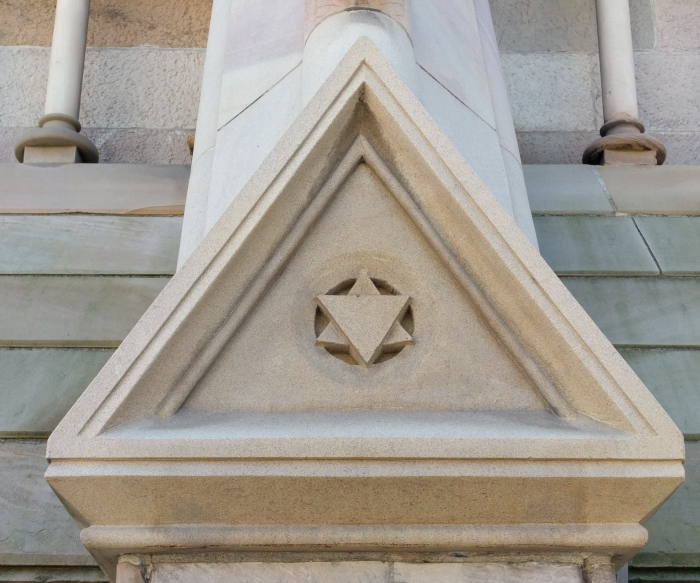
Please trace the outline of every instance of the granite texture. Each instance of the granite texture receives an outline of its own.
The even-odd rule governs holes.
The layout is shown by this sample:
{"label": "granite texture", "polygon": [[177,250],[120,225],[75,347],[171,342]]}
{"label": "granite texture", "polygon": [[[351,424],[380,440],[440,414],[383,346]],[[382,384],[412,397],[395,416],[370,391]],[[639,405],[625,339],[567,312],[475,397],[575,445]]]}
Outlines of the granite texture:
{"label": "granite texture", "polygon": [[[597,52],[597,37],[595,4],[587,0],[571,0],[564,2],[557,0],[491,0],[491,6],[500,49],[504,52],[539,52],[543,51],[564,52]],[[630,5],[634,46],[638,49],[652,49],[654,45],[654,28],[652,8],[650,0],[631,0]]]}
{"label": "granite texture", "polygon": [[700,26],[700,12],[696,0],[654,0],[658,44],[661,49],[675,51],[695,51],[700,50],[700,37],[698,33]]}
{"label": "granite texture", "polygon": [[[156,0],[146,3],[135,0],[92,0],[87,42],[89,46],[128,47],[146,44],[167,48],[193,47],[204,48],[206,44],[212,0]],[[50,46],[52,33],[55,8],[55,0],[5,0],[0,5],[0,45],[23,45]]]}
{"label": "granite texture", "polygon": [[508,88],[516,131],[590,131],[595,129],[595,114],[591,97],[591,71],[592,63],[590,57],[584,54],[502,54],[502,60],[506,82]]}

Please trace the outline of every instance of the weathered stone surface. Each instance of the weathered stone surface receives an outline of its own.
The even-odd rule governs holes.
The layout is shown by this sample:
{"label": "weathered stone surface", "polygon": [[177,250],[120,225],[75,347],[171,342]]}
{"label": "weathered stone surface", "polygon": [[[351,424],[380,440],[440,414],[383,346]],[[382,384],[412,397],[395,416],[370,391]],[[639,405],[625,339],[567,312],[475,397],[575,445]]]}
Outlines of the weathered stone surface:
{"label": "weathered stone surface", "polygon": [[675,167],[671,166],[643,167],[599,167],[598,170],[610,195],[619,211],[623,213],[700,215],[700,198],[697,194],[700,190],[700,167],[692,166]]}
{"label": "weathered stone surface", "polygon": [[0,166],[0,214],[14,213],[25,214],[75,213],[176,215],[183,213],[190,167],[177,165],[73,164],[54,167],[36,166],[15,163]]}
{"label": "weathered stone surface", "polygon": [[700,441],[686,441],[685,481],[679,488],[651,519],[646,525],[649,532],[649,542],[631,561],[631,565],[640,566],[692,566],[697,567],[700,562]]}
{"label": "weathered stone surface", "polygon": [[172,275],[175,271],[182,221],[181,217],[157,217],[51,216],[0,216],[0,274],[125,274]]}
{"label": "weathered stone surface", "polygon": [[700,28],[700,8],[695,0],[654,0],[654,6],[655,10],[658,44],[661,49],[696,51],[700,49],[700,36],[698,32]]}
{"label": "weathered stone surface", "polygon": [[[491,7],[500,50],[506,52],[532,52],[547,51],[596,52],[598,48],[595,8],[595,4],[586,0],[571,0],[564,2],[557,0],[491,0]],[[650,0],[631,0],[630,5],[634,46],[639,49],[652,49],[654,44],[654,31]]]}
{"label": "weathered stone surface", "polygon": [[[171,48],[194,47],[206,47],[212,0],[157,0],[146,3],[135,0],[92,0],[87,40],[89,46],[127,47],[147,44]],[[50,46],[55,12],[55,0],[35,0],[28,2],[21,0],[6,0],[0,4],[0,45],[23,45]]]}
{"label": "weathered stone surface", "polygon": [[5,276],[0,279],[0,297],[4,298],[0,306],[0,346],[76,346],[113,347],[119,344],[169,280],[167,277],[144,277],[22,276]]}
{"label": "weathered stone surface", "polygon": [[85,127],[112,128],[116,127],[162,129],[195,127],[204,58],[204,51],[200,49],[167,50],[147,48],[127,49],[89,49],[86,54],[80,120]]}
{"label": "weathered stone surface", "polygon": [[576,565],[563,565],[540,563],[502,564],[493,563],[489,564],[465,563],[437,564],[425,564],[395,563],[394,568],[394,583],[482,583],[487,581],[497,583],[578,583],[582,581],[580,568]]}
{"label": "weathered stone surface", "polygon": [[612,214],[614,211],[603,188],[598,173],[594,167],[579,165],[566,165],[545,164],[541,165],[523,165],[523,170],[530,206],[533,213],[570,214]]}
{"label": "weathered stone surface", "polygon": [[700,85],[700,54],[691,52],[683,53],[655,52],[639,52],[635,54],[635,59],[640,117],[645,124],[649,133],[660,131],[692,131],[696,132],[700,130],[700,99],[698,98]]}
{"label": "weathered stone surface", "polygon": [[152,583],[199,583],[205,580],[210,583],[228,583],[232,581],[251,583],[389,583],[389,563],[357,561],[359,562],[316,562],[294,563],[257,563],[253,562],[220,564],[210,563],[191,563],[187,564],[167,563],[158,564],[154,567]]}
{"label": "weathered stone surface", "polygon": [[0,99],[0,127],[31,127],[36,125],[43,114],[48,70],[49,49],[33,47],[0,47]]}
{"label": "weathered stone surface", "polygon": [[43,475],[48,465],[45,459],[46,441],[4,440],[0,442],[0,506],[3,515],[0,524],[0,561],[4,564],[94,565],[94,561],[79,540],[79,529],[73,522],[59,500],[45,481]]}
{"label": "weathered stone surface", "polygon": [[698,415],[700,408],[700,391],[698,391],[698,380],[700,376],[700,350],[644,349],[622,349],[621,354],[646,385],[684,434],[700,436],[700,419]]}
{"label": "weathered stone surface", "polygon": [[[166,129],[195,127],[204,55],[204,50],[198,49],[166,50],[146,47],[129,49],[87,49],[80,118],[84,127]],[[48,67],[49,49],[32,47],[0,47],[0,78],[10,80],[0,84],[0,127],[34,127],[43,113]]]}
{"label": "weathered stone surface", "polygon": [[541,254],[553,270],[559,274],[657,275],[659,270],[631,218],[577,216],[579,217],[535,217],[535,226]]}
{"label": "weathered stone surface", "polygon": [[641,216],[634,219],[662,271],[666,275],[700,275],[700,217],[649,217]]}
{"label": "weathered stone surface", "polygon": [[621,346],[700,346],[700,278],[588,278],[563,277],[562,281],[612,343]]}
{"label": "weathered stone surface", "polygon": [[114,352],[110,349],[71,349],[38,348],[34,349],[0,349],[0,385],[2,389],[2,407],[0,407],[0,435],[45,432],[51,432]]}
{"label": "weathered stone surface", "polygon": [[[97,146],[102,164],[151,164],[155,165],[170,164],[179,165],[190,164],[191,158],[186,141],[186,131],[182,130],[120,129],[87,129],[82,132]],[[0,164],[7,163],[18,163],[14,154],[14,145],[26,128],[0,128]]]}
{"label": "weathered stone surface", "polygon": [[596,129],[594,107],[593,109],[591,59],[587,54],[574,53],[568,54],[562,53],[548,54],[535,53],[531,54],[502,54],[502,62],[516,129],[520,131],[541,131],[545,130],[568,131],[591,131]]}
{"label": "weathered stone surface", "polygon": [[587,146],[600,136],[597,132],[591,131],[584,132],[554,131],[521,131],[516,133],[523,164],[557,164],[580,165],[582,156]]}
{"label": "weathered stone surface", "polygon": [[186,142],[187,132],[183,130],[123,129],[88,129],[82,132],[93,141],[100,153],[100,159],[101,163],[120,164],[147,164],[160,165],[164,164],[187,165],[191,164],[191,156]]}

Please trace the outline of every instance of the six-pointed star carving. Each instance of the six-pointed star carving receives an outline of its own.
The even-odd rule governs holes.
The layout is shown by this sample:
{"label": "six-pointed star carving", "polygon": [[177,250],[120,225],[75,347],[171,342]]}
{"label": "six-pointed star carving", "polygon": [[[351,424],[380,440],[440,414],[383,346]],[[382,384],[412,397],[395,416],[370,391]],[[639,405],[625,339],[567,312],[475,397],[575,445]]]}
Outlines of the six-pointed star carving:
{"label": "six-pointed star carving", "polygon": [[333,350],[347,350],[357,363],[368,367],[384,352],[396,352],[401,348],[413,344],[412,337],[403,327],[400,322],[409,306],[410,297],[401,295],[382,295],[364,270],[347,295],[321,295],[316,297],[319,307],[331,321],[316,340],[316,345]]}

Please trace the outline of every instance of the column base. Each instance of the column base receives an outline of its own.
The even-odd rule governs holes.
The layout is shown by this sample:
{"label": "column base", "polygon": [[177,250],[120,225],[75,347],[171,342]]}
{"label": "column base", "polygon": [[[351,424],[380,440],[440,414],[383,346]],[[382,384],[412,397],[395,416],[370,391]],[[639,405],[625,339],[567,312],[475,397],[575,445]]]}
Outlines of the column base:
{"label": "column base", "polygon": [[[73,163],[77,162],[94,163],[99,162],[99,154],[94,144],[86,137],[80,133],[80,123],[72,117],[61,114],[50,114],[43,117],[39,123],[40,127],[31,129],[21,136],[15,146],[15,156],[19,162],[36,163]],[[75,149],[75,156],[69,161],[71,149]],[[29,159],[25,159],[29,150]]]}
{"label": "column base", "polygon": [[666,158],[666,150],[662,143],[653,137],[644,134],[644,126],[636,119],[620,117],[609,121],[602,126],[600,132],[602,137],[595,141],[585,150],[582,160],[583,164],[598,165],[662,165]]}
{"label": "column base", "polygon": [[33,146],[25,146],[23,163],[28,164],[63,164],[78,163],[82,162],[80,154],[76,146],[55,146],[51,147]]}

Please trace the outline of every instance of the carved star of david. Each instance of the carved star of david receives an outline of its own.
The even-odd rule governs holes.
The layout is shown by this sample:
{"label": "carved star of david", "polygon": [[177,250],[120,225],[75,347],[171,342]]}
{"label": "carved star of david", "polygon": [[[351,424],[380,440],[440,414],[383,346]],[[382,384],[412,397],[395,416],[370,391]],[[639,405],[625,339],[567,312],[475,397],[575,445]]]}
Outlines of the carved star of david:
{"label": "carved star of david", "polygon": [[331,352],[347,351],[357,363],[369,368],[384,352],[397,352],[402,348],[413,344],[412,337],[400,323],[410,304],[410,297],[401,295],[383,295],[369,277],[366,272],[362,272],[347,295],[321,295],[316,298],[318,305],[330,322],[316,340],[316,345],[326,348]]}

